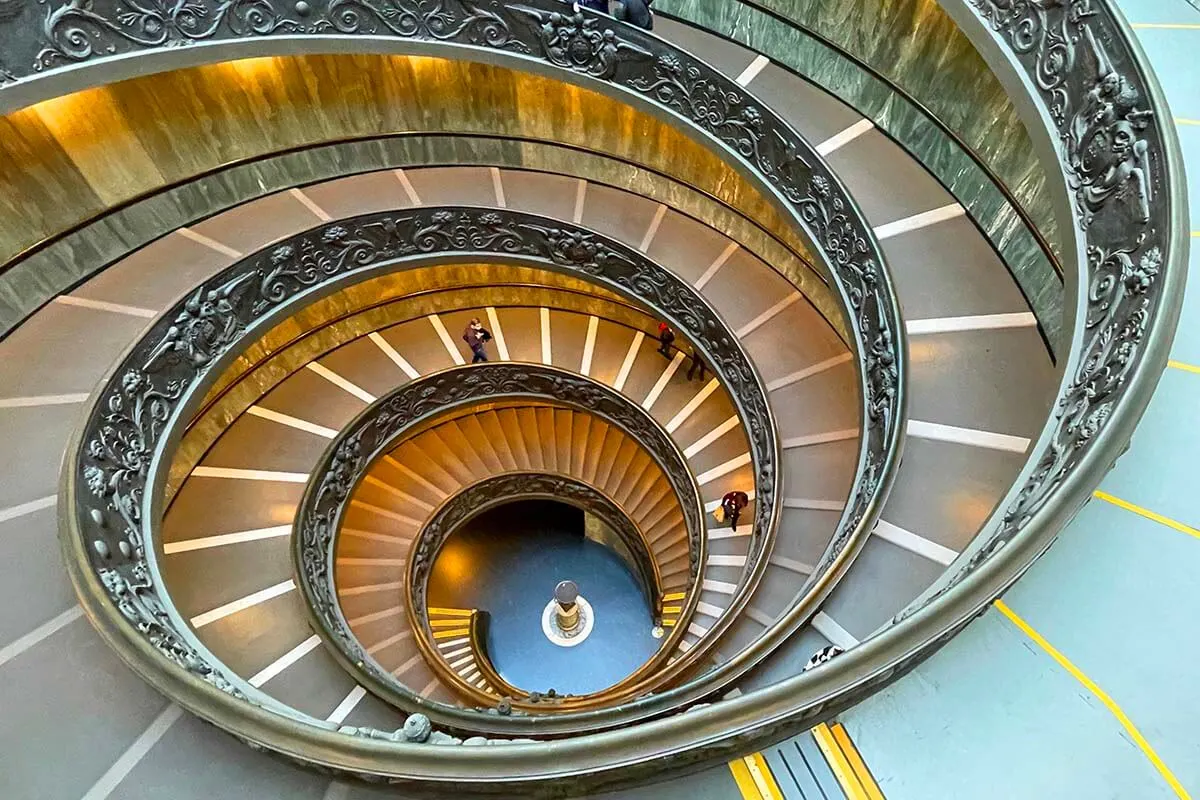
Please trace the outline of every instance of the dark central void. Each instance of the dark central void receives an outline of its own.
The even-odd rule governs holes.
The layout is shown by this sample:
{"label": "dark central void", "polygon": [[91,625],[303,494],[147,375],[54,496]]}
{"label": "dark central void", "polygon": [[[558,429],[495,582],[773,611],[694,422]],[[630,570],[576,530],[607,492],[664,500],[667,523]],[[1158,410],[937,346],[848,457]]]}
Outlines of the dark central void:
{"label": "dark central void", "polygon": [[[584,694],[599,691],[625,678],[648,659],[661,643],[652,636],[653,619],[644,593],[628,565],[611,549],[586,538],[583,511],[555,501],[523,500],[501,506],[480,515],[451,535],[436,558],[428,586],[429,606],[482,609],[491,615],[487,646],[494,667],[507,682],[522,690],[545,692],[552,688],[560,694]],[[557,583],[567,579],[577,582],[581,596],[592,605],[595,622],[589,638],[573,647],[556,646],[543,634],[541,617]]]}

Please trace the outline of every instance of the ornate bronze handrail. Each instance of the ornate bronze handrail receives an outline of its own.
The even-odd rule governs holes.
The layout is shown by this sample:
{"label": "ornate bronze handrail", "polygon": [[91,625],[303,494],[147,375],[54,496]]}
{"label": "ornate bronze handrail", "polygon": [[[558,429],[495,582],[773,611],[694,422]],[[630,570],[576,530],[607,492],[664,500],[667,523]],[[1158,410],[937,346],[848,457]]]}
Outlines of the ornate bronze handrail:
{"label": "ornate bronze handrail", "polygon": [[[1043,105],[1057,137],[1061,169],[1073,203],[1082,264],[1077,282],[1076,330],[1054,413],[1034,448],[1026,469],[966,551],[922,598],[896,617],[905,619],[966,580],[1024,531],[1047,546],[1058,528],[1090,498],[1090,490],[1127,442],[1157,383],[1178,317],[1186,271],[1188,238],[1174,219],[1185,218],[1187,204],[1178,167],[1181,162],[1172,127],[1157,116],[1168,108],[1125,23],[1100,0],[1055,5],[969,0],[971,9],[1028,77],[1026,87]],[[1150,202],[1164,193],[1170,202]]]}
{"label": "ornate bronze handrail", "polygon": [[[447,369],[406,383],[376,400],[340,431],[313,469],[297,512],[291,544],[296,581],[315,629],[342,665],[376,694],[404,710],[421,709],[447,726],[470,733],[506,731],[503,721],[427,700],[398,681],[368,653],[351,631],[338,603],[333,569],[336,538],[356,487],[375,463],[397,446],[411,431],[452,410],[461,410],[484,401],[533,398],[584,411],[624,431],[655,459],[679,500],[688,533],[693,590],[699,578],[706,550],[703,502],[686,460],[669,435],[649,413],[600,382],[555,367],[513,362],[491,362]],[[435,556],[450,530],[428,525],[414,541],[408,564],[406,600],[414,626],[427,617],[423,594]],[[436,512],[429,522],[462,522],[474,506],[451,504],[460,516]],[[553,724],[540,720],[513,720],[515,724],[547,733]],[[678,635],[669,638],[649,665],[654,667],[674,649]],[[547,475],[525,476],[533,492],[543,491]],[[432,667],[438,660],[420,635],[415,640]],[[564,492],[579,487],[573,482],[550,477]],[[471,500],[488,508],[480,493],[468,490]],[[595,702],[575,699],[570,708],[588,707]],[[601,699],[613,702],[620,698],[605,694]],[[636,676],[645,680],[645,667]]]}
{"label": "ornate bronze handrail", "polygon": [[[563,79],[611,92],[681,122],[694,136],[717,144],[803,228],[832,277],[852,323],[852,345],[865,363],[862,404],[865,433],[852,491],[834,538],[820,561],[842,572],[872,527],[894,477],[904,425],[903,372],[906,353],[897,303],[873,232],[842,184],[807,141],[731,79],[696,58],[646,32],[588,12],[571,13],[557,0],[477,4],[469,0],[323,0],[280,8],[266,0],[225,3],[208,0],[166,13],[123,10],[123,0],[69,1],[48,11],[38,44],[18,39],[9,51],[14,59],[13,84],[0,89],[0,108],[7,97],[28,100],[70,78],[76,89],[90,80],[112,80],[134,68],[144,70],[169,66],[153,58],[136,68],[134,54],[161,56],[161,48],[185,43],[205,46],[171,49],[170,69],[220,59],[224,47],[235,47],[240,56],[275,53],[277,37],[286,35],[288,53],[362,47],[354,40],[369,36],[373,46],[392,52],[428,52],[494,61],[547,71]],[[811,616],[816,607],[811,601],[798,606],[799,617]],[[152,33],[138,26],[151,22]]]}
{"label": "ornate bronze handrail", "polygon": [[[778,444],[762,384],[734,336],[728,333],[707,303],[688,286],[635,251],[584,230],[512,211],[423,209],[392,214],[378,213],[326,225],[276,244],[266,253],[245,259],[211,280],[153,325],[146,338],[132,349],[100,395],[67,472],[78,514],[65,526],[64,536],[95,571],[77,571],[84,592],[134,624],[148,649],[217,685],[271,707],[273,701],[237,679],[223,674],[159,589],[154,534],[161,515],[161,489],[173,445],[209,385],[237,354],[236,344],[249,341],[300,306],[353,281],[407,265],[423,265],[438,257],[456,260],[486,256],[576,274],[655,308],[702,352],[729,391],[746,425],[759,485],[751,552],[768,549],[779,498],[776,485]],[[620,724],[624,711],[612,710],[597,720],[581,714],[574,725]],[[682,698],[672,695],[635,711],[641,717],[668,709]],[[753,574],[744,585],[753,588]]]}
{"label": "ornate bronze handrail", "polygon": [[[1017,62],[1061,141],[1060,160],[1083,205],[1098,204],[1102,213],[1078,212],[1089,259],[1077,285],[1082,310],[1055,421],[1036,447],[1035,464],[996,524],[997,535],[985,537],[982,550],[966,553],[954,587],[921,606],[903,621],[844,653],[831,665],[684,715],[653,721],[629,731],[567,739],[553,744],[509,747],[488,756],[473,748],[415,748],[396,743],[340,737],[236,701],[201,678],[217,683],[185,650],[174,657],[192,671],[158,669],[163,648],[177,642],[152,598],[153,585],[135,559],[118,573],[111,600],[99,591],[96,576],[84,568],[88,554],[73,526],[88,525],[82,508],[73,508],[65,521],[73,577],[84,587],[83,604],[100,628],[146,678],[218,724],[243,731],[247,739],[307,762],[389,780],[524,793],[553,784],[581,789],[722,758],[801,729],[862,698],[919,661],[974,616],[1048,545],[1061,524],[1074,514],[1127,441],[1156,384],[1181,302],[1188,240],[1171,218],[1186,219],[1179,153],[1172,129],[1155,116],[1131,120],[1130,111],[1165,112],[1166,105],[1121,18],[1102,0],[1066,4],[988,4],[994,49]],[[1124,204],[1110,182],[1116,177],[1128,184],[1134,166],[1141,169],[1142,186],[1167,199],[1143,222],[1116,214]],[[1082,139],[1095,142],[1097,132],[1119,134],[1120,151],[1105,150],[1102,162],[1082,162]],[[1080,63],[1074,48],[1095,41],[1107,64]],[[99,558],[132,558],[109,548],[118,537],[97,537]],[[72,457],[64,471],[65,488],[73,498],[80,464]],[[140,620],[141,635],[111,612],[115,601],[128,619]],[[121,516],[102,511],[96,523],[123,525]],[[140,471],[145,450],[134,449],[130,469]],[[1133,92],[1148,100],[1148,110],[1129,102]],[[117,394],[117,414],[133,399]],[[130,376],[129,387],[139,388],[138,377]],[[159,415],[141,411],[150,422]]]}
{"label": "ornate bronze handrail", "polygon": [[[43,65],[60,58],[103,63],[106,71],[59,70],[80,83],[143,67],[128,55],[183,41],[235,40],[242,56],[276,49],[267,34],[288,32],[287,50],[350,48],[353,37],[370,34],[373,47],[512,61],[610,91],[681,122],[697,137],[715,143],[803,227],[830,272],[849,316],[861,365],[864,436],[853,489],[836,535],[822,561],[831,577],[844,570],[872,527],[894,475],[903,425],[903,327],[875,237],[846,191],[807,142],[726,76],[649,34],[584,13],[570,14],[553,0],[479,7],[463,0],[433,3],[386,0],[399,16],[366,2],[303,3],[283,14],[264,0],[235,4],[188,6],[186,24],[154,25],[154,36],[130,35],[111,4],[70,2],[49,12],[50,32],[90,27],[96,36],[66,37],[72,46],[49,45]],[[234,267],[175,310],[173,333],[162,320],[99,394],[99,406],[63,471],[74,510],[65,520],[67,544],[78,560],[71,569],[97,625],[146,678],[207,718],[239,731],[248,740],[325,765],[351,762],[370,773],[428,778],[462,774],[428,769],[443,759],[399,758],[408,751],[371,741],[338,746],[318,731],[232,699],[239,692],[271,706],[268,697],[222,675],[174,609],[158,597],[153,553],[146,554],[142,536],[157,524],[161,457],[208,371],[227,363],[233,342],[286,308],[285,298],[310,289],[296,253],[275,248],[276,263],[240,273]],[[346,244],[337,258],[305,264],[308,279],[331,269],[330,291],[349,269],[378,267],[377,241],[352,240],[343,226],[328,226],[324,246]],[[668,292],[654,303],[710,356],[720,342],[699,316]],[[703,695],[697,684],[689,691],[639,702],[607,718],[616,725],[666,710]],[[567,256],[555,266],[572,269],[581,259],[596,264],[592,238],[568,235],[549,250]],[[762,513],[774,519],[779,505],[774,469],[755,463]],[[172,49],[174,67],[221,57],[222,47]],[[779,457],[768,413],[748,416],[752,444],[766,437]],[[43,83],[20,80],[0,92],[0,100],[32,96]],[[814,612],[826,583],[789,617],[792,623]],[[755,646],[760,655],[780,639],[778,625]],[[749,561],[755,583],[766,561],[758,551]],[[759,384],[752,371],[743,376],[725,375],[728,383]],[[620,285],[625,292],[661,290],[655,285]],[[183,670],[154,668],[165,656]],[[392,752],[385,765],[362,755]],[[549,256],[503,252],[515,260]],[[86,486],[99,502],[85,498]]]}
{"label": "ornate bronze handrail", "polygon": [[[407,560],[405,598],[409,619],[426,622],[430,616],[426,600],[430,570],[442,546],[454,531],[489,509],[514,500],[534,498],[551,499],[569,504],[595,515],[608,524],[632,555],[651,611],[657,616],[661,595],[661,576],[643,533],[618,504],[598,489],[578,479],[554,473],[520,471],[496,475],[467,486],[445,500],[435,509],[412,542]],[[458,692],[485,706],[494,706],[499,697],[481,691],[450,669],[439,670],[440,652],[431,640],[432,630],[427,624],[418,625],[416,640],[423,654],[442,678],[451,684]],[[678,639],[665,639],[655,658],[617,685],[586,697],[593,701],[602,699],[594,695],[618,695],[620,686],[644,675],[678,646]],[[538,711],[568,706],[552,700],[524,703],[531,693],[504,682],[511,709]],[[580,707],[579,698],[573,698],[572,708]]]}

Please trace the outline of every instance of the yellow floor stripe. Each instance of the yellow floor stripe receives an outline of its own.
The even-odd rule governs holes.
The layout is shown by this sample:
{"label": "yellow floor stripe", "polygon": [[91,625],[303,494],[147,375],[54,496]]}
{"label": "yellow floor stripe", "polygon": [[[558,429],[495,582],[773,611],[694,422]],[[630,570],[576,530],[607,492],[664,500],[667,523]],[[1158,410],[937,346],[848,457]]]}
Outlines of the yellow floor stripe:
{"label": "yellow floor stripe", "polygon": [[764,758],[761,753],[755,753],[744,758],[751,776],[763,800],[783,800],[783,796]]}
{"label": "yellow floor stripe", "polygon": [[732,761],[728,764],[742,797],[746,800],[763,800],[758,788],[744,759],[739,758]]}
{"label": "yellow floor stripe", "polygon": [[1173,360],[1168,360],[1168,366],[1170,367],[1181,370],[1200,374],[1200,366],[1196,366],[1188,364],[1187,363]]}
{"label": "yellow floor stripe", "polygon": [[668,601],[681,600],[686,597],[686,592],[676,592],[663,595],[663,601]]}
{"label": "yellow floor stripe", "polygon": [[1179,798],[1190,800],[1190,795],[1157,754],[1153,748],[1113,699],[1001,600],[997,599],[994,603],[995,607],[1025,634],[1103,703],[1108,710],[1116,717],[1134,742],[1144,753]]}
{"label": "yellow floor stripe", "polygon": [[680,614],[682,611],[682,606],[663,606],[662,611],[665,614]]}
{"label": "yellow floor stripe", "polygon": [[474,611],[467,609],[459,609],[449,608],[431,607],[427,610],[430,616],[444,616],[467,617],[471,616]]}
{"label": "yellow floor stripe", "polygon": [[761,752],[754,754],[729,762],[729,766],[744,800],[785,800]]}
{"label": "yellow floor stripe", "polygon": [[870,800],[885,800],[885,799],[874,778],[848,734],[843,725],[836,723],[830,728],[835,740]]}
{"label": "yellow floor stripe", "polygon": [[1121,499],[1102,491],[1096,490],[1093,495],[1097,498],[1143,517],[1159,523],[1185,534],[1195,537],[1200,539],[1200,531],[1177,521]]}
{"label": "yellow floor stripe", "polygon": [[435,640],[442,639],[453,638],[461,636],[466,636],[470,634],[470,630],[466,628],[461,629],[436,631],[432,633]]}
{"label": "yellow floor stripe", "polygon": [[835,740],[832,733],[827,725],[823,723],[812,730],[813,737],[824,756],[840,786],[850,800],[870,800],[869,796],[857,778],[851,766]]}

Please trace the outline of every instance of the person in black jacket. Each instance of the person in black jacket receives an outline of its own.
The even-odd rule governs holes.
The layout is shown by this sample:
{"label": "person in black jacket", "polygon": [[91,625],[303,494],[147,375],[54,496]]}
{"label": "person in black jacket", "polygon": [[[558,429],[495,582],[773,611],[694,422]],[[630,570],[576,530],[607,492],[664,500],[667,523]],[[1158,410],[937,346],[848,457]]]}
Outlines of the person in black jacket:
{"label": "person in black jacket", "polygon": [[698,374],[699,380],[704,381],[706,374],[706,365],[701,354],[697,348],[693,345],[690,355],[691,359],[691,363],[686,377],[689,382]]}
{"label": "person in black jacket", "polygon": [[637,27],[647,30],[653,30],[653,16],[650,9],[651,0],[620,0],[614,10],[614,15],[616,19],[625,21]]}
{"label": "person in black jacket", "polygon": [[472,318],[465,330],[462,338],[468,345],[473,353],[472,364],[489,361],[484,345],[493,338],[490,332],[484,328],[478,318]]}
{"label": "person in black jacket", "polygon": [[747,493],[737,490],[728,492],[724,495],[721,502],[721,506],[724,511],[725,517],[728,521],[732,532],[736,532],[737,524],[742,510],[748,505],[749,501]]}

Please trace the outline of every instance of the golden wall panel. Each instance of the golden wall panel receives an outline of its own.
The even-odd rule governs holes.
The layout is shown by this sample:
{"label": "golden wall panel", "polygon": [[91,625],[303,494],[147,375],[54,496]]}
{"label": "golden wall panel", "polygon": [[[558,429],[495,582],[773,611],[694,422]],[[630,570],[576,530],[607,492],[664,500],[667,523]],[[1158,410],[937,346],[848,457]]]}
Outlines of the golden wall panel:
{"label": "golden wall panel", "polygon": [[226,165],[284,149],[399,132],[471,132],[534,137],[607,152],[624,159],[642,162],[706,191],[754,219],[801,252],[806,250],[795,231],[760,193],[705,146],[667,124],[607,96],[538,76],[489,65],[421,57],[358,55],[250,59],[148,76],[82,92],[9,115],[0,122],[0,198],[19,207],[0,217],[0,263],[109,207]]}

